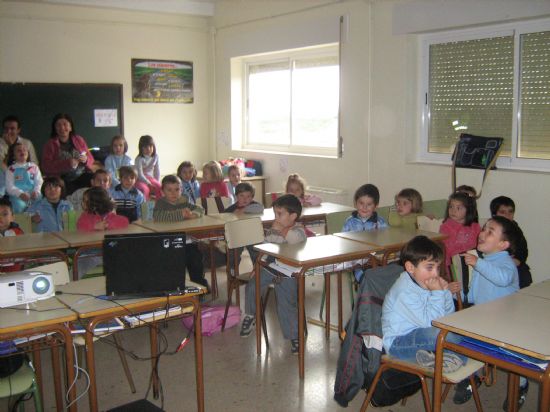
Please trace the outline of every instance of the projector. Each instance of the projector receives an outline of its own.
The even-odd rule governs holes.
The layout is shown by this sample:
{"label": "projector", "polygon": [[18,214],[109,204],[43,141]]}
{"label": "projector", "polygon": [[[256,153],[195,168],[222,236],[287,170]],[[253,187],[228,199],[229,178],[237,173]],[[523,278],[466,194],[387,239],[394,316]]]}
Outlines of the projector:
{"label": "projector", "polygon": [[52,274],[36,271],[24,271],[11,273],[0,276],[0,306],[1,308],[30,303],[40,300],[48,298],[55,295],[55,293]]}

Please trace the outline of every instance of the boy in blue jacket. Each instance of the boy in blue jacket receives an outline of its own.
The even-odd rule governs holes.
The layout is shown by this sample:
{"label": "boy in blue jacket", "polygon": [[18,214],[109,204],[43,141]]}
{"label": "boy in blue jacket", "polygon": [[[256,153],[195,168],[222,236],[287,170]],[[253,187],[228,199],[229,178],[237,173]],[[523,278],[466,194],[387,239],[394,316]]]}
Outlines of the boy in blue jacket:
{"label": "boy in blue jacket", "polygon": [[[449,283],[439,276],[441,263],[444,255],[442,249],[434,242],[424,236],[417,236],[405,245],[401,253],[401,260],[405,270],[399,277],[385,297],[382,312],[383,345],[386,353],[401,359],[409,361],[416,361],[421,365],[427,367],[433,367],[435,363],[435,347],[439,329],[431,325],[432,320],[454,312],[454,305],[452,295],[460,290],[459,282]],[[450,373],[458,369],[466,362],[467,358],[461,355],[445,351],[443,357],[443,373]],[[458,335],[449,334],[447,341],[458,343],[461,339]]]}

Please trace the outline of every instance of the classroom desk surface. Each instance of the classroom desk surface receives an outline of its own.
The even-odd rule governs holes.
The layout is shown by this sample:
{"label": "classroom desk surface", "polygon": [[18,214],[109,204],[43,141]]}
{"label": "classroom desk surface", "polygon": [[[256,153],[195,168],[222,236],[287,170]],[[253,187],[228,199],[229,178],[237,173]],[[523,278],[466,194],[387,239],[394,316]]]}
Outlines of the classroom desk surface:
{"label": "classroom desk surface", "polygon": [[32,233],[19,236],[0,237],[0,256],[4,256],[16,254],[39,252],[45,252],[63,249],[69,247],[68,243],[64,240],[52,233]]}
{"label": "classroom desk surface", "polygon": [[550,299],[550,280],[546,280],[544,281],[530,285],[530,286],[519,290],[518,293],[529,295],[546,299]]}
{"label": "classroom desk surface", "polygon": [[[65,326],[65,322],[73,321],[77,319],[76,313],[65,306],[54,297],[29,304],[29,310],[23,305],[0,309],[0,341],[13,339],[19,337],[26,337],[39,336],[52,333],[62,336],[65,350],[67,382],[72,383],[75,378],[73,343],[71,333]],[[64,409],[62,398],[61,379],[58,366],[59,362],[59,351],[55,345],[52,349],[52,356],[57,410]],[[42,379],[40,358],[32,356],[38,381]],[[73,384],[69,393],[69,401],[72,402],[76,397],[76,389]],[[71,403],[68,409],[76,412],[76,403]]]}
{"label": "classroom desk surface", "polygon": [[130,224],[127,228],[103,231],[95,231],[91,232],[75,231],[51,232],[60,239],[68,243],[69,248],[70,247],[101,246],[105,236],[106,235],[129,234],[152,233],[152,230],[146,228],[135,224]]}
{"label": "classroom desk surface", "polygon": [[[543,298],[522,293],[517,293],[489,302],[471,307],[432,321],[432,325],[441,329],[437,342],[436,351],[436,362],[434,378],[434,412],[441,411],[441,403],[437,401],[441,399],[441,383],[442,353],[445,347],[479,360],[487,362],[487,356],[474,350],[446,342],[445,337],[448,332],[452,332],[477,339],[513,351],[546,361],[550,361],[550,330],[547,326],[550,309],[550,300]],[[510,372],[508,380],[508,396],[515,410],[517,406],[517,399],[518,375],[523,375],[541,382],[541,395],[539,399],[539,411],[547,411],[550,405],[550,369],[537,371],[529,370],[498,358],[490,357],[489,362]]]}
{"label": "classroom desk surface", "polygon": [[186,220],[182,222],[168,223],[163,223],[151,221],[141,221],[138,225],[156,232],[184,232],[188,233],[205,232],[211,230],[223,230],[224,226],[224,222],[220,219],[214,217],[215,215],[211,216],[204,216],[200,218]]}
{"label": "classroom desk surface", "polygon": [[445,238],[444,234],[419,230],[413,230],[396,227],[389,227],[382,229],[369,231],[345,232],[335,233],[335,236],[364,243],[383,248],[393,249],[401,247],[415,236],[423,235],[435,241],[441,240]]}
{"label": "classroom desk surface", "polygon": [[[305,324],[305,272],[312,267],[329,265],[362,259],[369,257],[371,253],[377,251],[377,247],[331,235],[306,238],[305,242],[294,244],[276,244],[270,243],[253,246],[260,254],[272,256],[287,264],[296,268],[296,272],[293,276],[298,280],[298,329],[299,351],[299,376],[302,380],[305,375],[305,340],[304,336]],[[260,311],[256,311],[256,329],[257,355],[261,354],[261,331],[262,325]],[[255,281],[256,289],[256,307],[260,307],[260,283]],[[260,256],[255,265],[255,275],[259,276],[260,269],[258,264]],[[341,318],[341,294],[339,294],[339,318]],[[334,267],[328,269],[330,273],[341,269]]]}
{"label": "classroom desk surface", "polygon": [[[194,314],[195,360],[197,396],[197,408],[200,412],[204,411],[204,390],[202,345],[200,305],[198,298],[200,294],[204,293],[204,289],[197,293],[166,297],[159,297],[110,301],[99,299],[95,296],[105,295],[105,277],[96,277],[68,283],[57,288],[62,293],[56,296],[59,300],[78,313],[78,318],[90,320],[90,325],[85,334],[86,346],[86,361],[90,379],[89,399],[91,411],[98,411],[93,335],[93,330],[99,322],[115,317],[164,308],[168,305],[192,306]],[[158,348],[157,327],[150,327],[151,358],[153,367],[156,363],[155,359],[158,355]],[[153,394],[156,399],[158,395],[158,380],[153,377]]]}

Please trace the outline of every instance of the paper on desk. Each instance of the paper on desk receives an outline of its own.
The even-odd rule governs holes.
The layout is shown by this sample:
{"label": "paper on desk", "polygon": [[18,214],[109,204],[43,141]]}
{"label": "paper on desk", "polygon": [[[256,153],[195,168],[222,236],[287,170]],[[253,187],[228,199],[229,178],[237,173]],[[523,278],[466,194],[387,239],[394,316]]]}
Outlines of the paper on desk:
{"label": "paper on desk", "polygon": [[268,267],[269,267],[286,276],[291,277],[295,273],[296,273],[300,272],[302,268],[294,266],[288,265],[276,259],[275,262],[269,264]]}

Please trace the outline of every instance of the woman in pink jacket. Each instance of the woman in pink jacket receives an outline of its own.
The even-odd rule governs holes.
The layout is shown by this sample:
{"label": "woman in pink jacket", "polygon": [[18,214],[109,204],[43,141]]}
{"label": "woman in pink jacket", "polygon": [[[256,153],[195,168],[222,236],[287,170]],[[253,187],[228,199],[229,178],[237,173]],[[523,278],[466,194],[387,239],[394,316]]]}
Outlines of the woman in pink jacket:
{"label": "woman in pink jacket", "polygon": [[44,175],[49,176],[60,176],[66,184],[67,194],[70,194],[79,188],[85,187],[89,187],[92,174],[93,157],[88,148],[86,141],[80,136],[76,134],[72,119],[68,114],[61,113],[54,116],[52,122],[52,126],[50,138],[43,148],[41,165]]}

